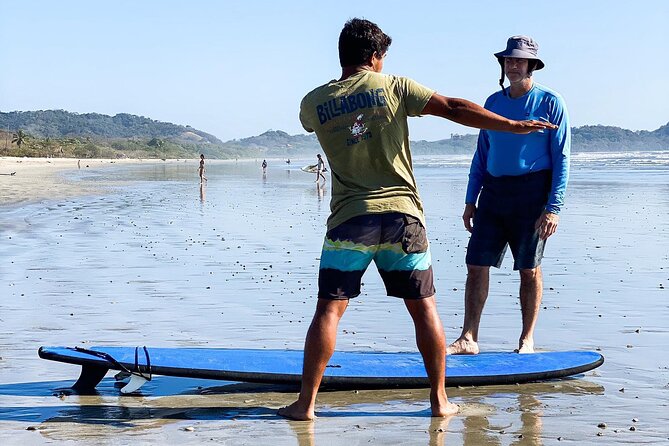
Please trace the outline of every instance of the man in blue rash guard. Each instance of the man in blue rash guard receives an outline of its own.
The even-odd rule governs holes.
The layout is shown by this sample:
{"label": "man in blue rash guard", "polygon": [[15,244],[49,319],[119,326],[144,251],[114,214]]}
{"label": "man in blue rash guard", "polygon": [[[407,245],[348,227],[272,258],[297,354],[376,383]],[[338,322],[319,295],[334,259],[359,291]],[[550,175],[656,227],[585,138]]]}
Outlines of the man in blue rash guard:
{"label": "man in blue rash guard", "polygon": [[[558,126],[558,129],[523,135],[484,130],[479,133],[477,148],[471,164],[463,217],[465,227],[471,234],[466,257],[468,272],[465,293],[465,314],[461,336],[447,348],[447,354],[475,354],[479,353],[478,334],[481,315],[488,295],[490,266],[500,267],[508,245],[514,258],[514,269],[520,271],[520,295],[522,326],[517,353],[534,353],[534,331],[542,298],[543,280],[540,266],[546,240],[556,231],[568,179],[571,135],[568,116],[564,101],[559,94],[533,81],[532,74],[545,66],[537,55],[538,46],[532,38],[525,36],[509,37],[506,50],[495,54],[502,68],[500,83],[502,90],[490,95],[485,104],[485,108],[510,119],[530,119],[547,121]],[[504,76],[511,82],[510,88],[504,88]]]}

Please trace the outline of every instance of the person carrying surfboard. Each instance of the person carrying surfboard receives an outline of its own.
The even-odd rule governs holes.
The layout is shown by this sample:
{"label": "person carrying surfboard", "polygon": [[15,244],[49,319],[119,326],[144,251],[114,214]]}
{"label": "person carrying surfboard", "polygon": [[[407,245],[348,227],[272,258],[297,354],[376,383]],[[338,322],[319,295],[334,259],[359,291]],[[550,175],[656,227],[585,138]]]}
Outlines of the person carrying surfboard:
{"label": "person carrying surfboard", "polygon": [[413,172],[407,122],[408,116],[435,115],[473,127],[520,133],[527,133],[555,127],[551,124],[537,121],[516,121],[501,117],[469,101],[442,96],[408,78],[381,74],[391,39],[375,24],[367,20],[353,18],[346,23],[339,37],[339,54],[342,71],[340,79],[330,81],[307,94],[300,104],[300,121],[307,132],[315,132],[328,160],[331,173],[331,209],[319,267],[318,300],[314,316],[306,336],[301,387],[297,401],[279,410],[279,415],[295,420],[312,420],[315,416],[315,399],[327,364],[334,351],[338,324],[351,299],[359,295],[362,275],[373,259],[385,284],[388,295],[402,298],[414,322],[417,345],[422,357],[431,387],[430,396],[432,416],[448,416],[457,412],[458,407],[448,401],[445,389],[445,335],[436,305],[431,258],[422,205]]}
{"label": "person carrying surfboard", "polygon": [[[465,289],[465,311],[463,328],[459,338],[447,348],[448,354],[475,354],[479,353],[478,334],[481,315],[488,296],[490,266],[500,268],[506,249],[510,246],[514,259],[514,269],[520,272],[520,299],[522,326],[517,353],[534,353],[534,331],[542,298],[543,286],[541,264],[546,240],[556,231],[568,180],[571,137],[567,110],[563,99],[559,94],[533,81],[533,72],[543,68],[544,64],[538,56],[538,44],[529,36],[514,36],[508,39],[506,50],[494,54],[503,69],[499,83],[503,88],[486,99],[485,108],[501,115],[511,117],[526,116],[555,124],[557,128],[530,135],[515,135],[485,130],[480,131],[476,150],[471,165],[463,215],[464,225],[471,234],[467,250],[466,261],[468,271]],[[510,81],[510,87],[504,88],[504,76]]]}

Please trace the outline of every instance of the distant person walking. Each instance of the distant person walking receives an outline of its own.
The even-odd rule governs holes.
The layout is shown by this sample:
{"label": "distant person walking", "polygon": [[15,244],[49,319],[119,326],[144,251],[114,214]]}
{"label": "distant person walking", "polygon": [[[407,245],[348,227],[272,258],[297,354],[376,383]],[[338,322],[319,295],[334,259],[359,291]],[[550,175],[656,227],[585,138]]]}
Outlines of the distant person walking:
{"label": "distant person walking", "polygon": [[430,253],[422,204],[414,177],[410,151],[407,117],[433,114],[473,127],[527,133],[554,126],[536,121],[515,121],[496,115],[469,101],[442,96],[408,78],[382,74],[383,63],[392,40],[375,23],[355,18],[346,23],[339,37],[340,79],[330,81],[307,94],[300,105],[300,119],[305,131],[315,132],[328,159],[332,182],[331,209],[321,256],[318,283],[318,303],[305,342],[301,390],[297,401],[279,410],[279,415],[296,420],[313,420],[317,393],[326,367],[334,351],[339,322],[351,300],[361,293],[361,277],[371,262],[375,262],[389,295],[402,298],[415,326],[416,343],[422,356],[431,388],[430,399],[432,416],[444,417],[457,413],[458,407],[448,401],[445,389],[445,363],[446,345],[443,327],[437,310]]}
{"label": "distant person walking", "polygon": [[[556,231],[568,181],[571,137],[567,110],[563,99],[559,94],[533,81],[533,72],[544,68],[544,63],[538,58],[538,45],[532,38],[525,36],[509,37],[505,50],[495,54],[502,68],[500,83],[502,90],[490,95],[484,108],[512,119],[525,117],[555,124],[557,128],[526,135],[517,135],[495,131],[480,130],[477,148],[471,164],[463,217],[465,227],[471,233],[466,256],[467,272],[464,322],[461,336],[446,349],[449,354],[475,354],[479,352],[478,339],[480,319],[489,291],[489,270],[491,266],[500,268],[508,245],[514,257],[514,270],[520,270],[520,299],[522,326],[517,353],[534,353],[534,331],[542,299],[543,286],[541,264],[546,240]],[[505,75],[511,85],[506,89],[503,84]]]}
{"label": "distant person walking", "polygon": [[203,181],[207,181],[207,179],[205,175],[205,159],[204,154],[200,154],[200,159],[198,171],[200,179],[200,183],[203,183]]}
{"label": "distant person walking", "polygon": [[263,174],[264,175],[266,174],[266,170],[268,165],[266,161],[267,160],[263,160],[262,164]]}
{"label": "distant person walking", "polygon": [[317,154],[317,164],[316,181],[318,183],[322,177],[325,182],[326,178],[323,173],[326,169],[325,168],[325,164],[322,158],[321,154]]}

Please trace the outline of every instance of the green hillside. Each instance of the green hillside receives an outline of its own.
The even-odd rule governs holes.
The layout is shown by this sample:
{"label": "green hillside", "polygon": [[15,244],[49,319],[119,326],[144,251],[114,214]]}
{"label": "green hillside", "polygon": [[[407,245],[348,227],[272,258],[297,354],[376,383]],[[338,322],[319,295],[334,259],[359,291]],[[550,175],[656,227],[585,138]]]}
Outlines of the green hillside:
{"label": "green hillside", "polygon": [[[280,157],[289,158],[303,156],[312,156],[321,150],[314,134],[291,135],[279,130],[268,130],[260,135],[223,142],[211,134],[186,126],[163,122],[129,114],[105,115],[94,113],[80,114],[59,110],[0,113],[0,156],[22,156],[96,158],[197,158],[201,152],[209,158],[227,159],[234,158]],[[654,131],[633,131],[611,126],[586,126],[573,128],[572,152],[589,151],[614,151],[669,150],[669,123]],[[476,145],[476,135],[453,135],[449,138],[437,141],[412,141],[412,152],[417,155],[462,154],[472,153]]]}
{"label": "green hillside", "polygon": [[216,137],[191,127],[153,120],[149,118],[123,113],[111,116],[95,113],[78,114],[60,110],[48,110],[44,111],[32,111],[4,113],[0,112],[0,129],[21,130],[37,138],[89,137],[94,138],[170,138],[190,142],[213,143],[222,143]]}
{"label": "green hillside", "polygon": [[572,129],[572,143],[573,151],[577,152],[582,151],[629,151],[652,150],[669,150],[669,123],[654,131],[633,131],[617,127],[600,125],[594,126],[584,126]]}

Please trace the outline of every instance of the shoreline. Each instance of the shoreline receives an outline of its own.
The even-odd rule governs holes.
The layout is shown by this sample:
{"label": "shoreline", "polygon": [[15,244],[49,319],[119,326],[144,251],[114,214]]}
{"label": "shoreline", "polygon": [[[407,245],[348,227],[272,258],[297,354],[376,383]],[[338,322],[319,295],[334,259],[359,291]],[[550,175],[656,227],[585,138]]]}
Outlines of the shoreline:
{"label": "shoreline", "polygon": [[196,165],[200,160],[192,159],[168,159],[164,161],[160,159],[138,159],[132,158],[112,159],[43,158],[21,157],[0,157],[0,206],[12,205],[35,202],[45,199],[63,198],[98,193],[105,185],[90,181],[71,181],[62,173],[87,169],[108,168],[117,165],[125,165],[175,163],[191,162]]}
{"label": "shoreline", "polygon": [[7,157],[0,157],[0,206],[11,205],[29,202],[33,202],[48,198],[62,198],[93,193],[100,190],[100,186],[90,182],[78,182],[70,181],[60,174],[69,171],[75,171],[79,169],[78,163],[81,162],[81,169],[107,167],[117,164],[133,164],[142,163],[144,160],[134,159],[124,159],[118,160],[104,159],[49,158]]}
{"label": "shoreline", "polygon": [[[147,158],[124,158],[120,159],[98,158],[88,159],[67,158],[20,157],[0,157],[0,206],[4,206],[36,202],[45,199],[57,199],[99,193],[106,185],[91,181],[82,180],[73,181],[61,174],[71,171],[113,167],[114,165],[163,164],[191,163],[196,167],[199,163],[199,158],[190,159],[186,158],[171,159]],[[245,158],[243,159],[206,159],[207,165],[220,164],[245,163],[259,162],[264,158]],[[283,158],[265,158],[269,161],[283,161]]]}

